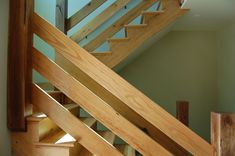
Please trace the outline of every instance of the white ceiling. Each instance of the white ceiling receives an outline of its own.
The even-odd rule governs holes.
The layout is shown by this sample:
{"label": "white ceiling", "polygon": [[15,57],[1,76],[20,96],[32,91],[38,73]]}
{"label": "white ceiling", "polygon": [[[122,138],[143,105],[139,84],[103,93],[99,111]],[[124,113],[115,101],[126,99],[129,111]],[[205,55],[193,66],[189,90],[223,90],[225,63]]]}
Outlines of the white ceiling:
{"label": "white ceiling", "polygon": [[185,4],[182,6],[185,8],[191,8],[190,12],[179,20],[178,21],[175,25],[173,29],[174,30],[217,30],[230,23],[235,22],[235,0],[186,0]]}

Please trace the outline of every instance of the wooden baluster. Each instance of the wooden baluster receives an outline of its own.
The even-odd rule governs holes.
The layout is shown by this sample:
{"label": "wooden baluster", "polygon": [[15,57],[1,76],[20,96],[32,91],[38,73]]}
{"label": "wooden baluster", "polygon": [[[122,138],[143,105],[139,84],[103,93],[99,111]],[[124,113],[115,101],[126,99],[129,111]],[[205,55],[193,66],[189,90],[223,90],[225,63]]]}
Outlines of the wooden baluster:
{"label": "wooden baluster", "polygon": [[184,125],[189,126],[189,102],[187,101],[177,101],[176,104],[176,115],[177,119],[183,123]]}

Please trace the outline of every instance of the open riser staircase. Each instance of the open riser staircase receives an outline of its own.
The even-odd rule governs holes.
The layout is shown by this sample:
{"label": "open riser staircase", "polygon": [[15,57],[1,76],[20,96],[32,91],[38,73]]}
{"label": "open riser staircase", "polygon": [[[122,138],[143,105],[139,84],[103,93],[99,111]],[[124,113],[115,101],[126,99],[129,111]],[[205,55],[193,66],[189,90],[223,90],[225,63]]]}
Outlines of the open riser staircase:
{"label": "open riser staircase", "polygon": [[[26,118],[27,132],[12,132],[12,147],[16,156],[90,156],[94,155],[107,156],[117,156],[121,155],[130,156],[142,155],[149,156],[158,156],[175,155],[182,156],[191,154],[198,156],[212,156],[214,152],[212,146],[147,97],[142,93],[123,79],[111,69],[121,62],[148,39],[160,31],[189,10],[187,9],[182,9],[178,0],[143,0],[135,7],[129,10],[126,14],[116,21],[88,43],[81,47],[78,43],[83,40],[117,12],[121,8],[125,7],[131,0],[117,0],[86,25],[71,36],[66,35],[69,30],[85,18],[103,4],[107,0],[93,0],[74,15],[64,21],[64,28],[60,27],[56,28],[50,24],[36,13],[29,14],[30,22],[30,33],[39,37],[55,49],[56,53],[56,60],[54,61],[46,56],[32,45],[28,46],[31,56],[32,68],[50,82],[50,89],[35,83],[31,83],[31,102],[33,106],[32,114]],[[106,52],[100,52],[94,51],[107,40],[111,49]],[[126,29],[124,38],[111,38],[122,29]],[[141,17],[141,23],[134,25],[130,23],[139,16]],[[151,12],[147,11],[151,6],[158,3],[156,10]],[[81,115],[85,112],[89,114],[85,116]],[[106,128],[100,128],[101,125]]]}

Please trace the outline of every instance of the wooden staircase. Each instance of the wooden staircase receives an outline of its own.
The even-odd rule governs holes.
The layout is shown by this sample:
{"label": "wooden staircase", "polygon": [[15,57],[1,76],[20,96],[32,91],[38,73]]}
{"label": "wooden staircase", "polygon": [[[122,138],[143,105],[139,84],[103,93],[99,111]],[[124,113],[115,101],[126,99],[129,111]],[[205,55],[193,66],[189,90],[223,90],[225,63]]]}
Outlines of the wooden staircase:
{"label": "wooden staircase", "polygon": [[[111,6],[113,9],[108,8],[95,18],[98,19],[104,19],[94,24],[94,28],[90,25],[85,27],[80,31],[70,38],[50,24],[40,16],[33,12],[28,14],[29,36],[35,34],[54,48],[56,52],[56,62],[50,59],[33,46],[32,41],[27,43],[27,51],[28,59],[32,68],[28,71],[31,75],[33,69],[45,78],[56,89],[49,91],[31,81],[26,83],[29,87],[30,101],[33,106],[32,112],[30,116],[26,117],[27,130],[24,132],[12,132],[12,146],[13,150],[17,156],[48,156],[52,155],[65,156],[71,156],[75,155],[88,156],[94,155],[105,156],[109,155],[114,156],[133,156],[139,153],[148,156],[166,156],[173,155],[182,156],[190,154],[198,156],[212,156],[214,152],[212,146],[191,130],[180,122],[134,87],[109,68],[118,64],[149,38],[160,31],[169,24],[188,11],[180,8],[178,0],[162,0],[162,11],[146,12],[145,10],[158,1],[154,0],[144,0],[138,5],[127,13],[127,16],[121,18],[103,32],[98,37],[82,48],[75,41],[79,42],[93,31],[113,14],[117,10],[126,5],[129,1],[118,0]],[[80,17],[81,11],[64,21],[64,30],[68,30],[75,25],[104,2],[106,0],[92,0],[90,4],[81,9],[87,11]],[[97,52],[93,51],[105,40],[108,40],[110,47],[110,52]],[[110,38],[122,28],[125,28],[126,37],[122,38]],[[142,17],[142,23],[137,25],[127,25],[140,14]],[[90,116],[82,117],[80,113],[82,109],[90,114]],[[116,144],[115,137],[121,138],[125,143],[120,144]],[[97,124],[101,124],[106,127],[105,131],[97,128]],[[60,11],[63,10],[61,6]]]}
{"label": "wooden staircase", "polygon": [[[64,131],[45,114],[37,112],[41,109],[35,106],[35,111],[33,115],[27,117],[27,122],[28,132],[12,132],[12,138],[13,150],[16,155],[32,156],[52,156],[56,155],[67,156],[93,156],[93,154],[80,144],[78,139],[76,139],[69,134]],[[119,152],[126,156],[136,156],[136,151],[132,147],[127,144],[121,143],[123,144],[115,144],[115,140],[117,136],[112,132],[108,130],[98,130],[97,127],[98,122],[95,118],[91,117],[81,117],[80,112],[84,110],[76,104],[62,93],[63,92],[57,91],[47,91],[47,93],[54,97],[55,100],[62,103],[64,108],[71,113],[76,117],[85,125],[93,130],[97,132],[98,135],[110,144],[114,146]],[[69,103],[64,103],[65,102],[71,102]]]}

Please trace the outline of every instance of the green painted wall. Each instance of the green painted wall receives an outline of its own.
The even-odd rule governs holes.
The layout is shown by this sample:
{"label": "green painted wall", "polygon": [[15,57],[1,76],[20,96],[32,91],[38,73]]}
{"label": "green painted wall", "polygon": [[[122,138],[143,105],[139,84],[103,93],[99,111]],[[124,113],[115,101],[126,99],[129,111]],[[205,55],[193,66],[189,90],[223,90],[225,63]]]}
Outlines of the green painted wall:
{"label": "green painted wall", "polygon": [[214,32],[184,32],[181,31],[177,32],[171,32],[156,43],[133,62],[118,73],[164,108],[173,115],[175,115],[175,104],[176,100],[186,100],[190,101],[190,127],[200,135],[209,141],[210,125],[210,112],[215,109],[216,101],[216,77],[217,73],[216,64],[216,54],[215,50],[216,40]]}
{"label": "green painted wall", "polygon": [[7,113],[6,109],[7,87],[7,50],[8,30],[8,22],[9,12],[8,14],[9,1],[7,0],[3,0],[1,1],[0,10],[0,19],[1,23],[0,24],[0,57],[0,155],[3,156],[9,156],[11,155],[10,148],[10,142],[9,133],[7,129]]}
{"label": "green painted wall", "polygon": [[218,111],[229,112],[235,112],[235,20],[234,23],[228,26],[217,32],[217,51],[218,55],[217,59],[218,63],[218,102],[217,109]]}

